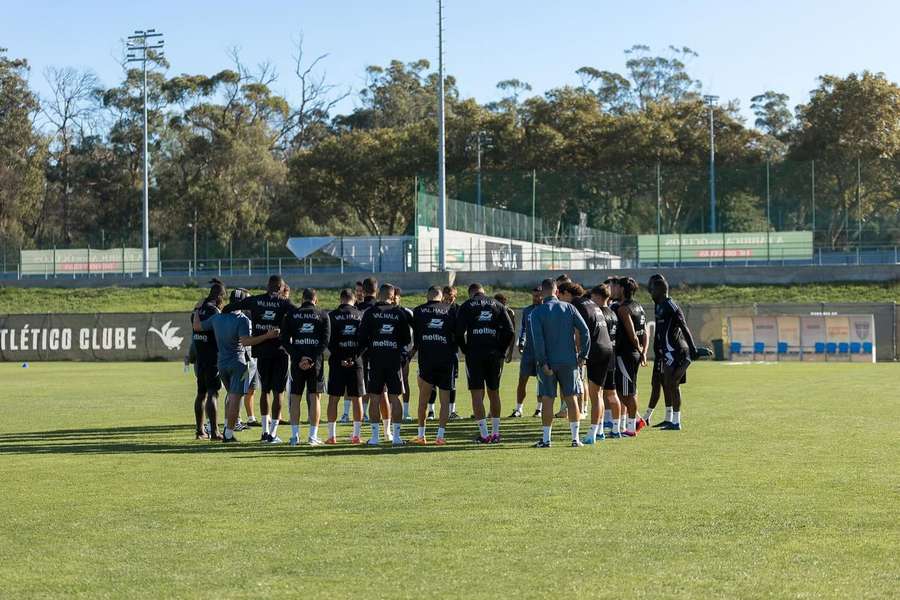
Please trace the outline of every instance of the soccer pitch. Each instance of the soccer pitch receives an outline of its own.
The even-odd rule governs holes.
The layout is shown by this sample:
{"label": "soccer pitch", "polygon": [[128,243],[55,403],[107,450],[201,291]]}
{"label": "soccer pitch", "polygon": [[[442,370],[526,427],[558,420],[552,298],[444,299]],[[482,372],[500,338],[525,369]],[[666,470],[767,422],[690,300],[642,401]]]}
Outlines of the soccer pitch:
{"label": "soccer pitch", "polygon": [[[364,597],[368,598],[479,597],[532,598],[562,597],[723,598],[777,597],[896,598],[900,589],[900,364],[798,364],[749,365],[697,364],[688,372],[682,433],[645,430],[636,439],[608,440],[595,447],[570,448],[568,426],[557,419],[552,450],[530,449],[540,430],[537,419],[503,419],[503,444],[483,447],[470,442],[476,427],[470,419],[450,424],[446,448],[261,446],[258,429],[238,434],[243,443],[235,446],[193,441],[192,410],[194,379],[174,363],[112,364],[34,363],[28,369],[2,363],[0,455],[0,582],[7,597]],[[504,416],[512,411],[517,365],[510,365],[503,382]],[[649,396],[647,371],[641,376],[641,409]],[[458,405],[467,415],[468,393],[461,391]],[[404,437],[414,437],[415,425],[405,425]]]}

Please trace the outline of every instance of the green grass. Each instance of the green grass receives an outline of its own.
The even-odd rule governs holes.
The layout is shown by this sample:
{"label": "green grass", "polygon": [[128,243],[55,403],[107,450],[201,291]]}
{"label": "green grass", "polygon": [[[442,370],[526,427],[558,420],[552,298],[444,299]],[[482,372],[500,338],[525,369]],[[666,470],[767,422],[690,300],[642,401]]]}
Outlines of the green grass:
{"label": "green grass", "polygon": [[[28,288],[0,287],[0,313],[40,313],[147,312],[188,311],[206,291],[194,287],[80,288]],[[731,286],[683,287],[673,290],[673,296],[683,304],[744,304],[776,302],[816,303],[823,302],[900,302],[900,281],[878,284],[812,284],[792,286]],[[531,303],[530,294],[527,290],[509,290],[493,289],[491,293],[501,291],[509,297],[513,307],[521,307]],[[320,290],[320,305],[327,307],[338,305],[338,289]],[[411,294],[404,297],[404,303],[411,308],[424,301],[423,294]],[[639,299],[644,302],[650,301],[643,288],[639,293]],[[299,297],[299,290],[295,286],[294,295]]]}
{"label": "green grass", "polygon": [[[567,448],[568,427],[557,421],[553,450],[527,448],[540,432],[537,419],[504,420],[505,443],[487,448],[467,442],[475,428],[469,420],[452,424],[446,448],[262,447],[245,434],[236,448],[192,440],[193,379],[177,364],[113,364],[33,363],[29,369],[0,363],[4,392],[0,400],[0,524],[0,582],[7,597],[212,597],[545,598],[549,597],[682,598],[895,598],[900,585],[900,407],[895,394],[900,365],[810,364],[745,365],[699,364],[692,368],[685,391],[684,432],[643,431],[637,438],[578,449]],[[504,412],[510,411],[515,369],[509,369],[503,384]],[[468,393],[460,392],[460,407],[466,408]]]}

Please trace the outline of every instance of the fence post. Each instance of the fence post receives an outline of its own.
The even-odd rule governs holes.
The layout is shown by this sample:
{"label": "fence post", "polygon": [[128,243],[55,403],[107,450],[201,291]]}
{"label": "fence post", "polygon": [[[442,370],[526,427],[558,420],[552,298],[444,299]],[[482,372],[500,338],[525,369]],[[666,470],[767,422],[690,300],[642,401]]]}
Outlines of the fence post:
{"label": "fence post", "polygon": [[266,264],[265,268],[266,270],[266,274],[269,275],[270,273],[270,262],[269,245],[269,241],[267,238],[265,241],[265,256]]}
{"label": "fence post", "polygon": [[250,258],[247,259],[248,272],[248,276],[252,276],[252,259]]}
{"label": "fence post", "polygon": [[220,257],[218,260],[218,276],[221,277],[222,275],[222,260]]}
{"label": "fence post", "polygon": [[278,271],[279,273],[283,273],[282,264],[282,259],[280,256],[278,259]]}
{"label": "fence post", "polygon": [[158,274],[158,278],[163,276],[162,264],[161,251],[161,247],[158,242],[157,251]]}

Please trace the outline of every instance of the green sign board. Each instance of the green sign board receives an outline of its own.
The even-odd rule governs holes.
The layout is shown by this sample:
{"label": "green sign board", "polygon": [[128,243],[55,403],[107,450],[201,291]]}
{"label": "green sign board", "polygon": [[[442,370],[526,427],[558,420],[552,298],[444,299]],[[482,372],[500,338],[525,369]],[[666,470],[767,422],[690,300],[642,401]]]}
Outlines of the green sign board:
{"label": "green sign board", "polygon": [[[103,273],[120,274],[139,273],[143,271],[143,251],[139,248],[121,248],[102,250],[83,248],[84,249],[21,250],[21,274],[26,275],[40,275],[51,276],[67,274],[99,274]],[[155,274],[158,270],[158,248],[149,248],[149,271]]]}
{"label": "green sign board", "polygon": [[691,262],[730,261],[735,262],[769,260],[810,260],[813,256],[813,237],[811,231],[793,231],[789,232],[767,232],[706,234],[662,235],[638,235],[638,254],[640,262]]}

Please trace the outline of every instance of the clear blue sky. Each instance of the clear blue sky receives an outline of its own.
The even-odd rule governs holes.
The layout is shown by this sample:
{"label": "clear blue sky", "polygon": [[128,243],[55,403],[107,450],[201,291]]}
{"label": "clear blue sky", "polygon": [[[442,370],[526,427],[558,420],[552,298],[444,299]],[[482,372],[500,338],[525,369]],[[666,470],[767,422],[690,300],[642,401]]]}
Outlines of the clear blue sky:
{"label": "clear blue sky", "polygon": [[[496,81],[514,77],[530,82],[536,92],[579,80],[573,71],[584,65],[611,70],[624,69],[623,49],[640,42],[662,51],[668,44],[689,46],[701,55],[690,64],[690,73],[703,82],[704,90],[727,99],[738,98],[747,116],[750,96],[768,89],[789,93],[792,105],[805,100],[819,73],[845,74],[864,69],[883,72],[894,81],[900,80],[900,53],[897,38],[900,1],[758,0],[752,3],[696,0],[638,2],[587,0],[445,0],[447,71],[457,77],[462,94],[486,102],[497,98]],[[291,55],[298,32],[304,32],[308,54],[330,53],[324,65],[331,82],[360,89],[365,65],[428,58],[436,65],[436,3],[432,0],[233,1],[157,0],[153,2],[28,0],[4,3],[0,42],[13,57],[25,57],[33,64],[32,83],[41,93],[47,90],[42,71],[50,65],[90,68],[109,86],[120,77],[116,58],[121,53],[121,39],[135,28],[155,28],[164,32],[173,73],[211,73],[228,66],[227,48],[238,46],[247,64],[270,60],[282,75],[275,88],[292,97]],[[352,100],[340,108],[352,109]]]}

